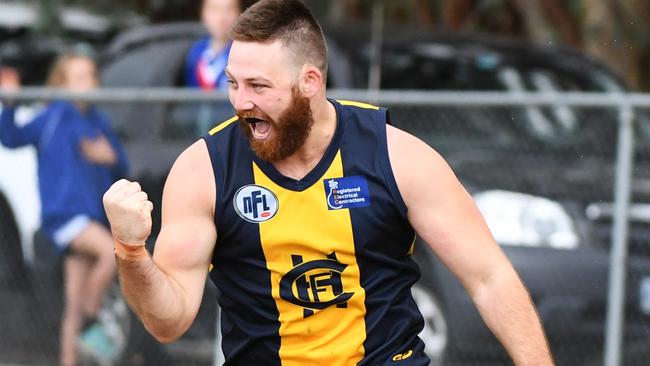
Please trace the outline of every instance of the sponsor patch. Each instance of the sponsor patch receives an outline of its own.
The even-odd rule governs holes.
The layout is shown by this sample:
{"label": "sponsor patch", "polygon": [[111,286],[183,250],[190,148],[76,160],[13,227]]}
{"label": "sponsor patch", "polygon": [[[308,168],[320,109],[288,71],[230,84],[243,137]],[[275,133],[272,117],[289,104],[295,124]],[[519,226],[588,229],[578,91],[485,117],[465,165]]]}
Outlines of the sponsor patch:
{"label": "sponsor patch", "polygon": [[359,176],[351,176],[324,180],[327,205],[329,210],[333,210],[353,208],[370,206],[370,197],[366,178]]}
{"label": "sponsor patch", "polygon": [[267,221],[274,217],[278,210],[279,206],[278,200],[275,194],[267,188],[255,184],[243,186],[237,191],[233,200],[234,208],[238,215],[248,222],[257,223]]}

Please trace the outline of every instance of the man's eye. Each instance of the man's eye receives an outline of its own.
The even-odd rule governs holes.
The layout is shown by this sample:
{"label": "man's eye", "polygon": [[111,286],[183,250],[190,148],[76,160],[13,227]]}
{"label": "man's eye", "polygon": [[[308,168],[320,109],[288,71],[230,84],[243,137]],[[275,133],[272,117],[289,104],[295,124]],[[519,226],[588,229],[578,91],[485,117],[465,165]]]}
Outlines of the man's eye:
{"label": "man's eye", "polygon": [[253,83],[252,85],[251,83],[251,87],[256,90],[260,90],[264,88],[266,86],[262,84]]}

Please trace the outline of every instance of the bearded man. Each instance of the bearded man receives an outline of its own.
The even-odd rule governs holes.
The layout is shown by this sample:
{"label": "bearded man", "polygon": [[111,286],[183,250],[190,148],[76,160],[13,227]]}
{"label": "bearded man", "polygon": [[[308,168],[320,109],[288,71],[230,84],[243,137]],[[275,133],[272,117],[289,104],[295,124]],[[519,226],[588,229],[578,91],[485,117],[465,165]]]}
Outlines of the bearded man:
{"label": "bearded man", "polygon": [[227,67],[230,100],[238,115],[218,125],[179,156],[167,179],[162,204],[162,225],[152,257],[143,246],[151,231],[151,204],[137,182],[119,181],[105,194],[104,203],[111,224],[123,292],[148,329],[159,341],[170,342],[182,335],[195,319],[208,273],[217,286],[222,314],[223,349],[227,365],[429,365],[422,340],[417,336],[424,324],[410,291],[420,272],[410,256],[417,232],[466,287],[484,319],[518,365],[552,365],[552,361],[542,327],[527,292],[513,268],[491,236],[479,212],[444,160],[422,141],[389,125],[387,109],[356,102],[331,100],[326,98],[327,51],[320,26],[300,0],[261,0],[241,15],[230,34],[233,41]]}

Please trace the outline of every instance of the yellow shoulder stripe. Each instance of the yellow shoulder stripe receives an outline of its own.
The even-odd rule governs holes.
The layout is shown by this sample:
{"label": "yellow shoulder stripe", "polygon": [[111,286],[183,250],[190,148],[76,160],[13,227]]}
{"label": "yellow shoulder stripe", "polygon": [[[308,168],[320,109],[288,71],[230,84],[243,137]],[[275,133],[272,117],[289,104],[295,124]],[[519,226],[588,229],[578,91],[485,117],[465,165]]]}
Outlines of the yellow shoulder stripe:
{"label": "yellow shoulder stripe", "polygon": [[219,124],[215,127],[210,130],[209,133],[210,135],[214,135],[234,122],[238,120],[239,117],[235,115],[229,119]]}
{"label": "yellow shoulder stripe", "polygon": [[336,100],[342,105],[351,106],[355,106],[361,108],[378,110],[379,108],[380,107],[369,104],[360,102],[345,100]]}

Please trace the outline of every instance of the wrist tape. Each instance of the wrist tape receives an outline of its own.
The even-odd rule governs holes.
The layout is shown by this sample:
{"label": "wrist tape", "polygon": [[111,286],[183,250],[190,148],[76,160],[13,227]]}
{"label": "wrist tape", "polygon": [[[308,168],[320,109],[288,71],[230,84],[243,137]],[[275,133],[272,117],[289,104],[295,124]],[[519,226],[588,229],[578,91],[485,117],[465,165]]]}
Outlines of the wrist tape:
{"label": "wrist tape", "polygon": [[144,244],[135,246],[136,245],[129,245],[124,243],[119,240],[114,238],[114,245],[115,255],[122,260],[134,262],[141,261],[149,257],[149,253],[146,249]]}

